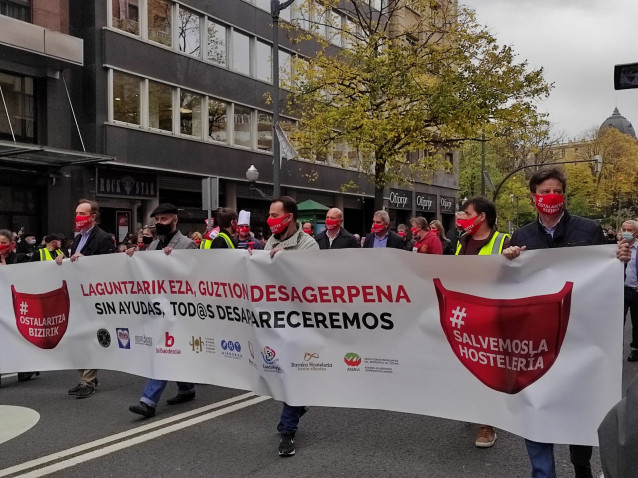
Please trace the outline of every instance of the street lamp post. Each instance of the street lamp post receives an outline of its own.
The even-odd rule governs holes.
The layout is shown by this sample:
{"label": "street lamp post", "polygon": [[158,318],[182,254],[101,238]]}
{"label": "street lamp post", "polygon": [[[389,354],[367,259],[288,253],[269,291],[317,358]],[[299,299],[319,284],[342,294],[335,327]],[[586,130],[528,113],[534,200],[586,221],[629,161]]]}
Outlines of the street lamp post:
{"label": "street lamp post", "polygon": [[271,0],[271,13],[273,28],[273,43],[272,64],[273,90],[272,94],[273,104],[273,123],[272,127],[273,149],[273,197],[280,197],[280,148],[279,139],[276,132],[276,126],[279,121],[279,100],[280,96],[279,79],[279,42],[278,38],[279,34],[279,29],[278,25],[280,12],[290,6],[294,0],[288,0],[281,4],[278,0]]}
{"label": "street lamp post", "polygon": [[249,183],[249,190],[255,192],[264,199],[269,201],[278,196],[270,196],[266,194],[260,189],[256,186],[256,182],[259,178],[259,173],[255,166],[251,165],[246,172],[245,175]]}

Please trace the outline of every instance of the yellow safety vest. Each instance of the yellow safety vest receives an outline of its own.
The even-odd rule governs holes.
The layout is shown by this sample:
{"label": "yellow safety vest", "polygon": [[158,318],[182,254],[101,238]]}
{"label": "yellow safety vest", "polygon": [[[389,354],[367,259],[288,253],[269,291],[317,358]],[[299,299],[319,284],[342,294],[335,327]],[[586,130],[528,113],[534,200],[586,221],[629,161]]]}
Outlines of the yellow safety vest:
{"label": "yellow safety vest", "polygon": [[[501,254],[502,252],[503,246],[505,239],[510,235],[495,231],[490,240],[485,244],[481,248],[478,255],[484,255]],[[462,245],[459,239],[455,255],[459,255]]]}
{"label": "yellow safety vest", "polygon": [[228,248],[233,249],[235,249],[235,247],[232,241],[229,236],[225,233],[224,232],[220,232],[219,231],[218,236],[221,236],[226,242],[228,246]]}
{"label": "yellow safety vest", "polygon": [[[46,247],[44,248],[39,249],[40,261],[50,260],[54,260],[49,250]],[[56,257],[62,254],[62,253],[63,252],[56,248],[55,253]]]}
{"label": "yellow safety vest", "polygon": [[212,244],[212,240],[207,239],[203,239],[200,244],[199,248],[202,249],[210,249]]}

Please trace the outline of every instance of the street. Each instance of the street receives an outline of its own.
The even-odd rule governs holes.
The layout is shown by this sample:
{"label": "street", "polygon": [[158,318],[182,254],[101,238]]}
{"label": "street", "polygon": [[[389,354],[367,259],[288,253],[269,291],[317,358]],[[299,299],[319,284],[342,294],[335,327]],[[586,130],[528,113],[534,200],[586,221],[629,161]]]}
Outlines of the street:
{"label": "street", "polygon": [[[296,438],[297,456],[283,459],[277,455],[278,435],[275,429],[281,408],[281,403],[248,392],[206,385],[198,386],[196,400],[171,407],[164,402],[176,392],[175,384],[169,384],[153,419],[143,420],[128,412],[128,406],[136,403],[145,382],[144,378],[118,372],[100,371],[98,392],[89,399],[79,400],[68,396],[66,390],[78,380],[76,371],[45,372],[27,382],[18,383],[14,373],[2,376],[0,416],[4,417],[0,437],[3,441],[17,417],[1,412],[9,405],[31,408],[41,414],[37,424],[22,434],[0,444],[0,476],[106,477],[111,476],[157,477],[184,476],[266,477],[403,476],[442,478],[470,477],[511,478],[529,476],[529,464],[523,439],[499,430],[496,445],[488,450],[474,447],[477,425],[431,417],[373,410],[314,407],[303,417]],[[567,446],[556,446],[557,476],[573,477]],[[623,361],[623,384],[625,389],[638,370],[638,364]],[[595,478],[601,475],[599,454],[595,448],[592,462]],[[624,361],[628,353],[629,320],[625,328]]]}

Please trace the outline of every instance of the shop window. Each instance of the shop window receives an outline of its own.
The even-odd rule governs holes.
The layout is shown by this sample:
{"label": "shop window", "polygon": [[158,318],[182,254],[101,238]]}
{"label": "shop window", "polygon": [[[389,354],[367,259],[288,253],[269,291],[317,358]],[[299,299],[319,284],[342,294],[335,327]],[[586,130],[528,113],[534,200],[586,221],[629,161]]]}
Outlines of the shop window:
{"label": "shop window", "polygon": [[233,69],[246,75],[250,75],[250,39],[248,36],[234,30],[232,34],[233,44]]}
{"label": "shop window", "polygon": [[115,71],[113,74],[113,120],[139,125],[140,123],[140,79],[134,76]]}
{"label": "shop window", "polygon": [[227,127],[227,103],[210,98],[208,105],[209,136],[212,140],[226,143],[228,142]]}
{"label": "shop window", "polygon": [[0,116],[0,138],[12,140],[14,135],[18,142],[19,141],[31,143],[35,142],[36,138],[35,117],[34,82],[33,78],[9,74],[0,72],[0,85],[8,113],[8,119],[3,104]]}
{"label": "shop window", "polygon": [[138,0],[112,0],[112,23],[113,27],[132,34],[139,35],[139,9]]}
{"label": "shop window", "polygon": [[185,135],[194,136],[201,136],[202,129],[202,123],[201,96],[196,94],[184,91],[181,91],[180,96],[180,133]]}
{"label": "shop window", "polygon": [[195,57],[200,57],[200,18],[198,14],[186,9],[180,8],[179,11],[178,37],[179,45],[179,50]]}
{"label": "shop window", "polygon": [[234,106],[234,145],[252,148],[252,139],[251,135],[252,131],[252,109],[237,105]]}
{"label": "shop window", "polygon": [[166,131],[172,131],[173,114],[172,97],[172,87],[149,80],[149,127]]}
{"label": "shop window", "polygon": [[256,41],[255,63],[256,69],[255,76],[257,79],[268,82],[272,82],[272,50],[271,45],[260,41]]}
{"label": "shop window", "polygon": [[164,0],[147,0],[148,39],[169,47],[172,45],[171,32],[171,2]]}
{"label": "shop window", "polygon": [[273,116],[268,113],[259,111],[257,112],[258,118],[258,125],[257,123],[258,130],[257,145],[259,150],[272,151],[273,141]]}
{"label": "shop window", "polygon": [[207,27],[207,60],[218,65],[226,67],[227,61],[226,38],[227,32],[227,28],[212,21],[208,20]]}

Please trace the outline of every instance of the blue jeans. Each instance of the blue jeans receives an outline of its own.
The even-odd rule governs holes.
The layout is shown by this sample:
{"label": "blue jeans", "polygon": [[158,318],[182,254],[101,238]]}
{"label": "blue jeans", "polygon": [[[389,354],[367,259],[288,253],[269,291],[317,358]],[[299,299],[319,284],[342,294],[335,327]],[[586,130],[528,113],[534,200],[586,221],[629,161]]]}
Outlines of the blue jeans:
{"label": "blue jeans", "polygon": [[280,421],[277,428],[282,434],[295,434],[298,429],[299,418],[307,412],[307,406],[290,406],[284,402],[280,418]]}
{"label": "blue jeans", "polygon": [[[150,379],[147,383],[143,391],[140,401],[150,406],[155,408],[168,382],[163,380]],[[188,394],[195,391],[195,383],[177,382],[178,390],[178,394]]]}
{"label": "blue jeans", "polygon": [[[553,444],[536,442],[526,439],[525,442],[532,467],[532,478],[556,478],[556,474],[554,458]],[[589,467],[593,449],[591,446],[569,445],[571,463],[576,467]]]}

